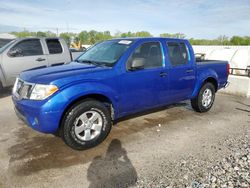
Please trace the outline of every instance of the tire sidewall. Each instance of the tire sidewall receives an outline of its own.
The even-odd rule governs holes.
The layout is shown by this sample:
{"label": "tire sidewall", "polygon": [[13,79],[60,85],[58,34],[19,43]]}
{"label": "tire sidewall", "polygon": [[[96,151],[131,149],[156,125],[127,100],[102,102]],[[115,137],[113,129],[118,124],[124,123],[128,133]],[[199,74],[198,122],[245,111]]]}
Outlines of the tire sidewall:
{"label": "tire sidewall", "polygon": [[[199,97],[198,101],[199,99],[198,103],[199,107],[202,112],[206,112],[210,110],[212,108],[215,98],[215,88],[213,84],[209,83],[205,83],[202,87],[199,93]],[[206,89],[210,89],[212,93],[212,99],[210,104],[208,105],[210,106],[204,107],[202,104],[202,102],[203,94]]]}
{"label": "tire sidewall", "polygon": [[3,86],[0,80],[0,89],[1,93],[3,90]]}
{"label": "tire sidewall", "polygon": [[[75,148],[73,149],[78,149],[82,150],[83,149],[87,149],[95,146],[102,142],[107,136],[109,134],[111,127],[111,119],[109,113],[107,109],[103,104],[96,101],[86,101],[72,108],[67,115],[63,127],[63,136],[64,140],[69,146]],[[77,118],[82,114],[87,111],[91,111],[89,110],[98,112],[101,115],[103,122],[102,128],[100,133],[98,136],[91,140],[87,141],[80,140],[76,135],[74,129],[74,125],[76,118]]]}

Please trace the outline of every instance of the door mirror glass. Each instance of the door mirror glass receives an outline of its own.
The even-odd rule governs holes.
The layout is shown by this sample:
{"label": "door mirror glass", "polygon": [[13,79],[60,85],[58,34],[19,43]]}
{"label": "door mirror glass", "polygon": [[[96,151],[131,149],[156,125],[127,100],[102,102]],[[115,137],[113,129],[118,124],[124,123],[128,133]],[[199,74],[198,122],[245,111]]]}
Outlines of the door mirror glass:
{"label": "door mirror glass", "polygon": [[132,61],[131,68],[132,70],[143,69],[145,64],[145,58],[134,58]]}
{"label": "door mirror glass", "polygon": [[18,57],[23,56],[23,52],[22,52],[21,48],[11,48],[9,52],[8,53],[9,56],[14,57]]}

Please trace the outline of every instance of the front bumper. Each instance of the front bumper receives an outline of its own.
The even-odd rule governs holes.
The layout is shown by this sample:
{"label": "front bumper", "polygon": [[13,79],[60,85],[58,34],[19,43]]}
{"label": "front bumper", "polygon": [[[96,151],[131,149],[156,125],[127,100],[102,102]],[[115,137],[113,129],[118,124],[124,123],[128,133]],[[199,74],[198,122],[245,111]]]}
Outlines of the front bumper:
{"label": "front bumper", "polygon": [[12,96],[12,98],[15,108],[16,115],[30,127],[35,130],[40,132],[47,133],[56,133],[59,127],[61,117],[62,113],[61,111],[57,111],[53,110],[51,105],[51,101],[41,101],[23,100],[19,100],[14,96]]}

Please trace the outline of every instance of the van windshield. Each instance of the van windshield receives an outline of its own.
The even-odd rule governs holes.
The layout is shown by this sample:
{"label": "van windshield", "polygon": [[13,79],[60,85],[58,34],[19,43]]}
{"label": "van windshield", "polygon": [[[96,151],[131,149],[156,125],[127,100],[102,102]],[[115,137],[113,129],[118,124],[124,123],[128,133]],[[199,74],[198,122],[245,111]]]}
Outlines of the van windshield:
{"label": "van windshield", "polygon": [[130,47],[133,41],[134,40],[128,39],[130,40],[113,40],[101,42],[88,49],[85,53],[80,56],[76,61],[80,63],[88,63],[98,65],[109,66],[111,67],[115,65],[115,64],[126,50]]}
{"label": "van windshield", "polygon": [[4,49],[7,49],[11,44],[12,46],[12,42],[13,43],[17,40],[13,40],[11,41],[0,48],[0,54],[6,50]]}

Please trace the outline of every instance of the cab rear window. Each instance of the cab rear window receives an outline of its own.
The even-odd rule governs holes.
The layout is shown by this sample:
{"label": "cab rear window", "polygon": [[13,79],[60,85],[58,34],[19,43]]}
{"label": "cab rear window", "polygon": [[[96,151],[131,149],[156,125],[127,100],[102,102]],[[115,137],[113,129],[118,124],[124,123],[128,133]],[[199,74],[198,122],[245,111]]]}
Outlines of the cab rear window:
{"label": "cab rear window", "polygon": [[46,42],[48,47],[49,53],[50,54],[58,54],[62,53],[63,49],[62,51],[62,47],[60,41],[57,39],[47,39]]}
{"label": "cab rear window", "polygon": [[188,54],[186,46],[184,43],[172,42],[168,42],[167,44],[168,50],[168,54],[170,59],[170,63],[174,66],[183,65],[187,63],[188,61]]}

